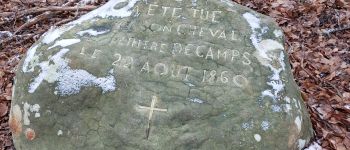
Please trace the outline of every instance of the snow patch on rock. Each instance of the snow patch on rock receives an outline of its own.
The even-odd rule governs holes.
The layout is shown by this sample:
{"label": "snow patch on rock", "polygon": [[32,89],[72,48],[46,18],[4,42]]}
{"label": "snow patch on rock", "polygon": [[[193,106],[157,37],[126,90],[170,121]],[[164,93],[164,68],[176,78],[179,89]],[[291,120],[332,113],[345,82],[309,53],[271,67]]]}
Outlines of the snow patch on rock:
{"label": "snow patch on rock", "polygon": [[29,118],[30,114],[29,111],[30,105],[26,102],[25,104],[24,102],[23,111],[24,111],[23,116],[23,121],[24,125],[30,125],[30,121]]}
{"label": "snow patch on rock", "polygon": [[298,146],[299,150],[303,149],[305,147],[306,141],[302,139],[298,139]]}
{"label": "snow patch on rock", "polygon": [[24,125],[30,125],[30,118],[29,120],[30,113],[35,113],[34,117],[36,118],[40,117],[40,106],[37,104],[32,105],[26,102],[23,105],[23,119]]}
{"label": "snow patch on rock", "polygon": [[130,0],[128,4],[128,5],[119,9],[114,9],[114,5],[115,6],[120,3],[124,2],[128,2],[128,0],[111,0],[107,2],[107,3],[95,10],[94,10],[78,19],[79,20],[74,21],[71,23],[69,24],[79,24],[87,20],[89,20],[96,17],[106,18],[107,17],[117,17],[121,18],[130,16],[132,13],[132,9],[134,6],[139,0]]}
{"label": "snow patch on rock", "polygon": [[22,71],[26,73],[27,72],[32,72],[34,71],[34,67],[35,67],[38,60],[39,59],[37,55],[36,57],[35,54],[37,50],[37,49],[40,45],[41,44],[36,44],[38,45],[33,46],[27,51],[27,55],[25,59],[22,67]]}
{"label": "snow patch on rock", "polygon": [[[262,39],[262,34],[267,33],[267,29],[261,26],[261,21],[258,17],[251,13],[248,12],[243,14],[244,19],[245,18],[252,30],[252,33],[250,38],[254,47],[255,47],[256,51],[254,55],[261,64],[262,65],[268,68],[273,72],[267,84],[273,88],[262,91],[262,96],[264,97],[266,96],[272,98],[275,103],[279,99],[279,95],[281,91],[283,91],[285,85],[284,84],[281,78],[280,73],[285,70],[284,58],[284,54],[282,50],[284,49],[283,45],[277,41],[270,39]],[[275,110],[277,109],[272,109]]]}
{"label": "snow patch on rock", "polygon": [[109,32],[109,30],[102,31],[98,31],[91,29],[87,29],[89,30],[85,30],[77,32],[78,35],[82,36],[86,34],[93,36],[95,36],[103,34]]}
{"label": "snow patch on rock", "polygon": [[278,38],[283,36],[283,32],[280,30],[274,30],[274,34],[276,38],[277,37]]}
{"label": "snow patch on rock", "polygon": [[[110,0],[105,4],[97,9],[80,17],[79,19],[67,24],[62,26],[58,28],[54,27],[51,27],[49,31],[44,34],[42,42],[46,44],[49,44],[53,42],[61,36],[61,35],[70,30],[76,25],[81,23],[84,21],[91,20],[96,17],[106,18],[107,17],[117,17],[121,18],[130,16],[132,13],[131,7],[132,9],[134,6],[139,0],[129,0],[131,1],[125,0]],[[129,4],[122,8],[118,9],[114,9],[114,6],[122,2],[129,2],[128,3]],[[84,2],[91,2],[91,0],[87,0]]]}
{"label": "snow patch on rock", "polygon": [[310,145],[310,146],[304,149],[305,150],[322,150],[322,147],[318,144],[320,143],[314,142]]}
{"label": "snow patch on rock", "polygon": [[259,134],[255,134],[254,137],[257,142],[260,142],[261,140],[261,136]]}
{"label": "snow patch on rock", "polygon": [[298,131],[299,133],[301,130],[302,118],[299,116],[298,115],[295,119],[294,123],[296,124]]}
{"label": "snow patch on rock", "polygon": [[52,83],[57,82],[57,85],[55,89],[55,93],[60,94],[58,95],[66,96],[79,93],[82,87],[95,86],[100,87],[104,93],[116,90],[116,80],[112,74],[113,70],[109,71],[107,76],[105,77],[98,78],[84,70],[78,69],[71,69],[68,65],[68,59],[64,59],[62,58],[65,54],[69,52],[69,49],[62,49],[48,60],[40,63],[39,66],[41,69],[41,73],[36,77],[32,83],[30,83],[29,89],[28,93],[34,93],[39,86],[45,79],[48,83]]}
{"label": "snow patch on rock", "polygon": [[61,39],[63,40],[56,41],[54,45],[48,48],[48,50],[57,46],[66,47],[80,42],[82,40],[78,39]]}
{"label": "snow patch on rock", "polygon": [[192,0],[192,6],[195,7],[197,6],[197,0]]}
{"label": "snow patch on rock", "polygon": [[57,135],[59,136],[63,135],[63,131],[62,130],[58,130]]}
{"label": "snow patch on rock", "polygon": [[254,126],[252,121],[250,122],[246,122],[242,123],[242,128],[245,130],[252,129]]}
{"label": "snow patch on rock", "polygon": [[31,111],[29,112],[35,113],[35,118],[41,117],[40,116],[40,112],[39,114],[40,106],[41,105],[35,104],[33,105],[31,105],[29,110]]}
{"label": "snow patch on rock", "polygon": [[191,98],[190,101],[196,103],[203,104],[205,101],[198,98]]}
{"label": "snow patch on rock", "polygon": [[61,74],[58,78],[58,84],[56,88],[57,92],[61,95],[65,96],[79,93],[82,87],[94,86],[99,87],[101,88],[103,93],[114,91],[116,82],[114,76],[110,74],[108,76],[99,78],[94,76],[86,71],[85,70],[81,70],[71,69],[68,67],[63,69],[62,69],[60,74]]}
{"label": "snow patch on rock", "polygon": [[42,42],[46,44],[49,44],[53,42],[57,39],[63,34],[73,28],[75,26],[70,25],[70,26],[65,25],[63,26],[58,28],[54,27],[51,27],[43,36]]}
{"label": "snow patch on rock", "polygon": [[262,130],[267,131],[270,127],[270,122],[265,120],[266,121],[262,121],[261,126]]}

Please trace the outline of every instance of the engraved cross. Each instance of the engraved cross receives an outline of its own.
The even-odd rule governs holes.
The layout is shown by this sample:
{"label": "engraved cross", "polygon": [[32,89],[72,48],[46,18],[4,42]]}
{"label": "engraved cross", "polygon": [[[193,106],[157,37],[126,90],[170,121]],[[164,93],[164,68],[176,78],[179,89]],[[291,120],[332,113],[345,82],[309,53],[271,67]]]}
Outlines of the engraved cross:
{"label": "engraved cross", "polygon": [[146,138],[148,139],[150,131],[151,125],[151,120],[153,116],[153,113],[154,111],[167,112],[167,109],[155,108],[155,104],[156,104],[158,99],[155,95],[154,97],[153,95],[151,105],[150,107],[144,106],[139,106],[140,109],[145,109],[149,110],[148,121],[148,123],[146,131]]}

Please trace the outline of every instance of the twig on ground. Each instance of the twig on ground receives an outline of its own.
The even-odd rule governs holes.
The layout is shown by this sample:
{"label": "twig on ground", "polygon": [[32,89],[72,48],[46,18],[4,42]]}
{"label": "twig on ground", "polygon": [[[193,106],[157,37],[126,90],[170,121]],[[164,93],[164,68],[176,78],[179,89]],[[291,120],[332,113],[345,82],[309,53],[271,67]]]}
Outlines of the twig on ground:
{"label": "twig on ground", "polygon": [[336,32],[350,29],[350,25],[345,25],[347,26],[331,29],[323,29],[321,30],[323,34],[329,35],[330,34]]}
{"label": "twig on ground", "polygon": [[41,21],[47,18],[51,15],[52,15],[52,12],[48,11],[49,12],[46,12],[42,14],[37,16],[24,24],[17,29],[14,34],[16,34],[24,29],[33,25],[39,22],[40,21]]}
{"label": "twig on ground", "polygon": [[[87,6],[78,6],[70,7],[62,6],[64,7],[56,6],[51,6],[44,8],[39,8],[35,7],[27,10],[25,10],[19,14],[16,18],[20,18],[26,15],[32,14],[39,13],[47,11],[89,11],[93,10],[97,8],[97,6],[85,5]],[[4,13],[0,13],[0,17],[7,17],[15,14],[15,12],[2,12]]]}
{"label": "twig on ground", "polygon": [[54,26],[59,26],[63,24],[67,23],[77,18],[75,17],[70,17],[72,18],[68,18],[60,21],[54,24]]}

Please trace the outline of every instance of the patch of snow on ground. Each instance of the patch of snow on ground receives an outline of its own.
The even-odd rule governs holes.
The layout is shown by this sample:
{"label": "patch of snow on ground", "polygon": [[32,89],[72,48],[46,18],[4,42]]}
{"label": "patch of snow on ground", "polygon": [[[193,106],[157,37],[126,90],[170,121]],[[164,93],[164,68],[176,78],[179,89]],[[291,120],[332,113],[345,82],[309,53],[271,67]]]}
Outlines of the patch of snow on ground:
{"label": "patch of snow on ground", "polygon": [[10,32],[8,31],[0,31],[0,40],[4,38],[10,37],[14,35]]}
{"label": "patch of snow on ground", "polygon": [[348,104],[344,106],[345,108],[350,110],[350,104]]}
{"label": "patch of snow on ground", "polygon": [[94,3],[98,1],[99,0],[81,0],[80,3],[84,5],[91,3]]}

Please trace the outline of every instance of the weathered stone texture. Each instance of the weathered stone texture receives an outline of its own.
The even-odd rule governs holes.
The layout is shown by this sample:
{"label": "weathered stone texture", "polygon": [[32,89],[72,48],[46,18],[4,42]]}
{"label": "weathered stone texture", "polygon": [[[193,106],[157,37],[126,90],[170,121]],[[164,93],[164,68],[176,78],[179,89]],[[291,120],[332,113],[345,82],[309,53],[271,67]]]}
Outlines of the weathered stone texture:
{"label": "weathered stone texture", "polygon": [[107,4],[75,21],[61,27],[51,29],[30,49],[18,68],[15,84],[11,115],[11,125],[17,150],[74,150],[78,149],[91,150],[138,149],[149,150],[184,149],[218,150],[241,149],[266,149],[270,150],[301,149],[313,137],[313,132],[308,114],[292,76],[287,56],[284,51],[282,32],[270,18],[226,0],[194,0],[190,1],[162,0],[129,1],[121,0],[111,0]]}

